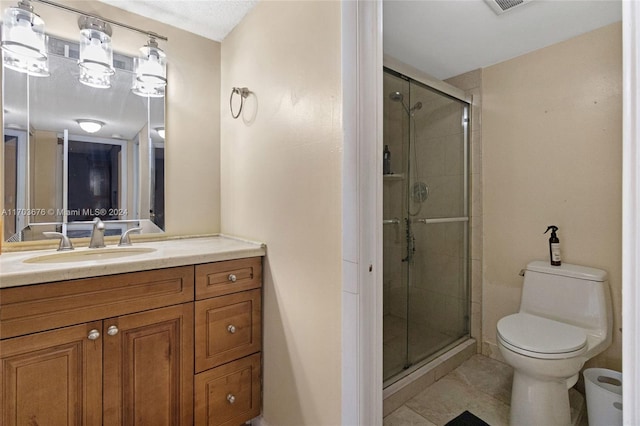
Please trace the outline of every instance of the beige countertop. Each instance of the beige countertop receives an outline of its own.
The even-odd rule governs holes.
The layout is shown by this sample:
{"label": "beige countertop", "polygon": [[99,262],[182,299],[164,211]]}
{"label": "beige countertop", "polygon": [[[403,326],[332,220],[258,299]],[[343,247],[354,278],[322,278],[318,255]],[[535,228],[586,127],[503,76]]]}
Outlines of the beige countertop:
{"label": "beige countertop", "polygon": [[[176,239],[148,242],[134,242],[133,248],[151,248],[156,250],[151,252],[134,254],[117,258],[56,263],[30,263],[24,262],[37,257],[60,253],[54,249],[4,253],[0,257],[0,288],[4,288],[32,284],[116,274],[155,269],[252,257],[265,255],[266,251],[264,244],[221,235],[213,236]],[[76,248],[75,253],[100,249]],[[110,245],[108,249],[118,250],[118,246]]]}

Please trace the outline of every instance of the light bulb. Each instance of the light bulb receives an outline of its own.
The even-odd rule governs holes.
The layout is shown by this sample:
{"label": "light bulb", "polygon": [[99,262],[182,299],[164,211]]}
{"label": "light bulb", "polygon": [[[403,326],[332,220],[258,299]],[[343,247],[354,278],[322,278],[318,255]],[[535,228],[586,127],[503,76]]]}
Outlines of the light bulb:
{"label": "light bulb", "polygon": [[105,123],[97,120],[85,119],[78,119],[77,122],[81,128],[83,130],[88,133],[95,133],[101,129]]}

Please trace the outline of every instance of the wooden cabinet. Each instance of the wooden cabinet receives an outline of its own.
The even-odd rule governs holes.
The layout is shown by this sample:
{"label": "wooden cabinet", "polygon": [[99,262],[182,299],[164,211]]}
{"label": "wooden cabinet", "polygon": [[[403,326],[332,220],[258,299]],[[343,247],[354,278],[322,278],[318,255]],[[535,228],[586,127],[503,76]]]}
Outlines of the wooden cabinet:
{"label": "wooden cabinet", "polygon": [[261,290],[251,290],[238,293],[199,301],[195,302],[195,323],[196,343],[195,347],[196,373],[203,371],[260,351],[262,334],[261,317]]}
{"label": "wooden cabinet", "polygon": [[110,319],[104,321],[103,425],[122,425],[145,424],[157,426],[188,425],[193,422],[193,303],[188,303]]}
{"label": "wooden cabinet", "polygon": [[0,424],[7,426],[36,424],[75,425],[238,425],[259,415],[261,410],[262,282],[262,263],[260,257],[10,288],[0,290]]}
{"label": "wooden cabinet", "polygon": [[[17,336],[0,340],[0,378],[3,425],[51,424],[56,425],[116,425],[137,423],[159,425],[191,425],[193,419],[193,266],[4,289],[0,290],[0,333],[2,337]],[[57,328],[50,331],[40,331],[48,328]]]}
{"label": "wooden cabinet", "polygon": [[196,391],[195,402],[196,406],[195,415],[195,425],[224,426],[236,426],[260,414],[261,396],[261,361],[260,352],[206,371],[197,375],[195,386]]}
{"label": "wooden cabinet", "polygon": [[1,423],[6,426],[47,424],[56,425],[100,425],[102,420],[102,339],[89,340],[88,336],[91,330],[101,328],[101,322],[94,322],[0,341],[0,375],[1,379],[0,396],[2,403]]}
{"label": "wooden cabinet", "polygon": [[259,415],[261,408],[261,365],[262,327],[261,258],[254,258],[196,266],[195,334],[196,338],[195,361],[196,368],[195,387],[195,425],[226,426],[238,425]]}

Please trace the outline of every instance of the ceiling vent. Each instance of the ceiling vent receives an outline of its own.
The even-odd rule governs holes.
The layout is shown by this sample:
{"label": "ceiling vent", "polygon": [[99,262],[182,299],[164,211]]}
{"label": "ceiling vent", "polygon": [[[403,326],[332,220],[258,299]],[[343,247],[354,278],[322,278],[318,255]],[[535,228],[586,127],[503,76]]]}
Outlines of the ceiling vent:
{"label": "ceiling vent", "polygon": [[498,16],[506,12],[514,9],[527,3],[532,0],[484,0]]}

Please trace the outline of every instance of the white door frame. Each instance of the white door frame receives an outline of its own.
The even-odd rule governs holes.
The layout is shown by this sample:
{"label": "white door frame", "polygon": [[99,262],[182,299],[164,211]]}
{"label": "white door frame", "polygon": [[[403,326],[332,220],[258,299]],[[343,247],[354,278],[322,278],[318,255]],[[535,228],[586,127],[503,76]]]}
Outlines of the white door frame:
{"label": "white door frame", "polygon": [[633,1],[623,1],[623,182],[623,245],[622,250],[623,340],[622,344],[623,366],[623,424],[628,425],[640,425],[640,340],[638,336],[640,329],[640,314],[637,310],[640,306],[640,232],[639,218],[640,212],[640,150],[638,146],[640,139],[640,89],[638,76],[640,72],[640,3]]}
{"label": "white door frame", "polygon": [[343,159],[343,252],[342,335],[342,425],[382,425],[382,128],[382,0],[360,0],[342,2],[342,69],[344,146]]}

